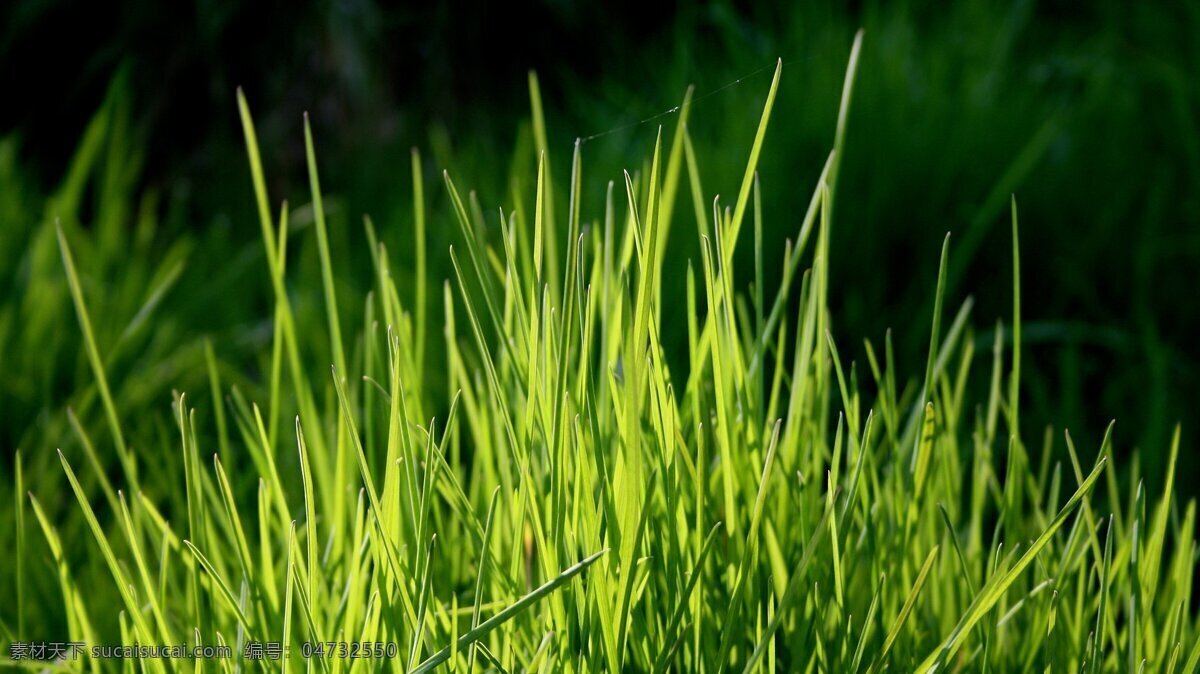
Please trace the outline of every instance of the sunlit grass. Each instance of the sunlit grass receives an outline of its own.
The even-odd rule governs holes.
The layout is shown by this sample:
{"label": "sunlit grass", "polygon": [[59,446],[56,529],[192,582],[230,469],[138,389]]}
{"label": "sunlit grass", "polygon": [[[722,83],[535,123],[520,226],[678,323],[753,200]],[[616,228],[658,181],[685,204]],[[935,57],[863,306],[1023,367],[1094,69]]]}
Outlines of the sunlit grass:
{"label": "sunlit grass", "polygon": [[[59,252],[106,425],[101,438],[71,420],[77,452],[58,454],[75,505],[47,518],[42,474],[16,470],[14,581],[50,576],[68,634],[31,634],[27,616],[41,608],[25,593],[3,620],[4,638],[157,644],[283,642],[291,655],[281,660],[199,662],[203,670],[581,671],[1195,671],[1200,657],[1192,598],[1195,506],[1172,501],[1177,436],[1163,494],[1121,493],[1114,474],[1111,426],[1092,466],[1082,464],[1068,434],[1069,466],[1049,461],[1051,437],[1028,445],[1019,430],[1021,330],[1018,211],[1012,203],[1013,310],[990,355],[975,352],[969,298],[944,317],[950,236],[942,247],[928,354],[920,380],[904,382],[889,338],[856,346],[835,343],[828,304],[830,255],[835,222],[838,168],[862,35],[853,47],[831,152],[793,239],[764,241],[759,190],[794,188],[786,176],[758,175],[783,64],[776,70],[733,202],[704,191],[688,132],[689,98],[646,158],[608,186],[603,204],[584,200],[585,161],[577,143],[563,192],[556,189],[536,78],[530,80],[538,170],[531,210],[514,203],[492,220],[443,173],[456,235],[448,269],[429,269],[422,161],[412,157],[414,284],[397,284],[390,255],[369,218],[363,223],[374,279],[359,326],[344,322],[337,268],[346,252],[333,249],[322,203],[312,131],[303,126],[321,287],[300,286],[288,277],[289,207],[270,198],[249,105],[238,97],[274,310],[257,399],[224,381],[219,353],[203,344],[205,389],[176,394],[172,408],[122,406],[114,396],[68,229],[56,229]],[[382,658],[302,657],[315,643],[394,643],[395,656]],[[671,370],[659,335],[669,321],[687,324],[687,369]],[[162,418],[160,444],[127,445],[122,422],[145,414]],[[667,232],[691,227],[700,245],[699,260],[674,258]],[[784,248],[781,287],[763,288],[762,249]],[[191,662],[147,660],[136,666],[149,671],[191,670]],[[115,670],[132,663],[82,660],[62,664],[80,670]],[[87,554],[63,554],[66,531],[88,538]],[[324,316],[296,312],[297,296],[319,296]],[[686,274],[685,296],[664,295],[663,278]],[[755,269],[735,271],[736,250],[751,244]],[[102,588],[76,581],[81,568],[109,574]],[[756,279],[743,293],[737,278]]]}

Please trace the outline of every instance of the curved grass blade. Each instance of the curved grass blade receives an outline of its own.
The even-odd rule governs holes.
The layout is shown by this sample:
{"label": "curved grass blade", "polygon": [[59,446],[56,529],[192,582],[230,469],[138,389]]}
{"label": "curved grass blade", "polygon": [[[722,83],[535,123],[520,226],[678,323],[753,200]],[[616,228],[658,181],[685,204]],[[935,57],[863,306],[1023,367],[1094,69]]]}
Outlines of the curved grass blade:
{"label": "curved grass blade", "polygon": [[[527,608],[552,592],[583,571],[610,550],[605,549],[588,556],[576,564],[566,569],[555,578],[547,582],[458,638],[456,648],[460,651],[469,647],[495,629],[518,615]],[[453,647],[447,646],[433,655],[411,671],[411,674],[426,674],[449,659]]]}

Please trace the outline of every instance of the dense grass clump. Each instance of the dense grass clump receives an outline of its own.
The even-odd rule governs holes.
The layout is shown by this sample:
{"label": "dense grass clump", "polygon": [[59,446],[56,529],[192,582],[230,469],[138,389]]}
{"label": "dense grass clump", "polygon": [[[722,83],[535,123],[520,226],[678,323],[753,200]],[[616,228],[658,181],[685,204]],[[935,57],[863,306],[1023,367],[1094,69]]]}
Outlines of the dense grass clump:
{"label": "dense grass clump", "polygon": [[[84,395],[106,427],[97,434],[70,415],[73,440],[53,473],[43,447],[16,458],[12,507],[18,604],[3,611],[6,640],[229,645],[236,657],[196,661],[203,670],[428,671],[948,671],[1195,672],[1200,656],[1193,599],[1195,505],[1173,503],[1173,467],[1160,494],[1120,491],[1110,430],[1093,463],[1085,466],[1067,434],[1069,465],[1050,462],[1051,435],[1030,444],[1019,434],[1021,327],[1017,212],[1012,208],[1013,315],[988,354],[976,353],[968,298],[951,317],[943,295],[950,240],[944,241],[924,375],[904,383],[889,339],[863,342],[864,369],[832,338],[828,270],[830,239],[838,199],[838,167],[858,51],[855,43],[832,150],[792,240],[764,241],[757,172],[782,66],[777,67],[738,192],[727,201],[704,191],[688,132],[689,100],[638,170],[608,184],[603,203],[587,201],[581,145],[576,145],[565,190],[556,192],[535,80],[530,80],[540,161],[530,211],[522,194],[494,223],[444,175],[456,232],[448,269],[429,269],[423,164],[413,155],[412,267],[398,271],[371,220],[364,221],[375,282],[366,298],[352,298],[339,286],[311,135],[305,127],[312,219],[320,275],[298,284],[288,274],[289,208],[269,200],[250,108],[239,98],[274,307],[256,383],[205,349],[207,389],[178,393],[155,442],[134,445],[123,431],[134,418],[166,417],[154,404],[131,410],[113,395],[106,354],[92,327],[94,297],[77,273],[74,237],[61,227],[56,235],[92,381]],[[67,669],[173,671],[193,663],[149,658],[138,663],[83,659],[61,663]],[[667,321],[687,323],[686,368],[673,367],[659,337]],[[783,283],[771,293],[763,285],[762,250],[784,247]],[[701,258],[685,262],[671,256],[672,228],[700,241]],[[290,654],[282,659],[240,660],[253,642],[282,642]],[[346,659],[336,642],[385,644],[366,658]],[[735,274],[735,250],[750,246],[754,269]],[[665,293],[663,278],[686,274],[686,295]],[[763,183],[789,189],[786,176],[764,176]],[[748,293],[736,290],[738,277],[755,278]],[[323,313],[297,311],[316,301]]]}

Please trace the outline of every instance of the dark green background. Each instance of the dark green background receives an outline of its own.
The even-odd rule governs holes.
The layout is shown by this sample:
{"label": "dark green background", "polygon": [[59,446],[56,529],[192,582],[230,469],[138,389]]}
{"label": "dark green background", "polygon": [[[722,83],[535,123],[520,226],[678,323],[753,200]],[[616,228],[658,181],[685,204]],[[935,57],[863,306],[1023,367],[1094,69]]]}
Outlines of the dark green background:
{"label": "dark green background", "polygon": [[[673,115],[629,126],[677,104],[689,83],[697,87],[692,127],[708,193],[734,194],[777,56],[786,64],[761,166],[769,290],[775,287],[784,237],[794,235],[832,138],[845,64],[855,29],[866,29],[833,233],[832,308],[841,352],[865,365],[860,339],[893,329],[903,375],[916,377],[923,367],[939,248],[944,234],[952,231],[950,311],[973,294],[975,336],[986,353],[995,321],[1011,317],[1011,275],[1008,199],[1016,193],[1021,215],[1025,332],[1023,419],[1027,438],[1040,438],[1045,424],[1070,428],[1085,455],[1094,454],[1107,421],[1116,417],[1118,462],[1135,446],[1143,449],[1143,473],[1158,480],[1174,424],[1183,422],[1182,475],[1194,474],[1194,412],[1200,402],[1197,293],[1200,258],[1200,12],[1195,3],[1062,2],[629,4],[546,2],[523,9],[488,1],[405,7],[349,0],[325,3],[115,3],[21,2],[0,9],[0,130],[9,185],[21,186],[0,227],[31,233],[48,214],[40,202],[62,179],[87,122],[111,91],[129,120],[130,192],[163,223],[147,254],[162,254],[175,238],[195,242],[181,283],[172,289],[163,326],[176,340],[206,333],[232,361],[260,347],[270,301],[233,95],[241,84],[255,109],[273,197],[308,203],[300,114],[310,111],[334,232],[334,252],[350,298],[370,283],[360,216],[371,212],[403,264],[410,210],[408,148],[417,145],[425,154],[435,281],[440,281],[450,232],[438,171],[448,167],[461,187],[476,188],[488,216],[509,203],[508,169],[516,161],[532,169],[526,72],[535,68],[541,79],[557,181],[563,183],[573,138],[620,129],[585,143],[585,215],[599,215],[604,182],[639,166],[660,123],[673,130]],[[71,362],[21,380],[23,364],[36,358],[8,341],[0,443],[29,443],[83,371],[74,334],[54,338]],[[0,288],[15,303],[27,291],[30,236],[7,236]],[[686,260],[695,253],[687,200],[677,210],[675,291],[680,291]],[[681,318],[668,313],[668,341],[682,349]],[[123,273],[116,262],[92,268],[101,279]],[[137,370],[132,357],[115,359],[117,372]],[[978,363],[975,377],[985,385],[990,358]],[[165,393],[145,394],[167,406]],[[257,377],[247,355],[246,378]]]}

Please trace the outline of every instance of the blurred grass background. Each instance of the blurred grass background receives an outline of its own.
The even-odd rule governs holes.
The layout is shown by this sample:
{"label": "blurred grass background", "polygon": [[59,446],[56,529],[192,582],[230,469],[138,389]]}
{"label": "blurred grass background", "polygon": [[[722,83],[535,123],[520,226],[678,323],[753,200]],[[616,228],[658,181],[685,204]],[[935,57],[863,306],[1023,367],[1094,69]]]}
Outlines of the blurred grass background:
{"label": "blurred grass background", "polygon": [[[301,112],[312,116],[335,253],[349,299],[370,282],[361,216],[370,212],[399,264],[409,261],[409,147],[423,149],[430,204],[433,281],[446,277],[450,224],[437,171],[448,168],[459,185],[475,189],[489,223],[514,200],[510,169],[527,200],[536,159],[529,121],[528,70],[539,73],[555,173],[564,185],[572,141],[601,133],[583,144],[585,172],[613,179],[652,144],[658,124],[674,125],[670,110],[696,85],[691,127],[707,193],[733,194],[776,56],[786,65],[762,162],[768,289],[777,283],[784,238],[794,235],[831,141],[850,39],[861,25],[866,35],[847,138],[833,238],[831,302],[839,342],[855,346],[892,328],[900,363],[916,377],[924,361],[940,238],[952,231],[949,307],[973,295],[975,326],[1010,316],[1009,195],[1016,193],[1021,213],[1027,438],[1038,438],[1046,424],[1070,428],[1079,446],[1094,454],[1108,420],[1117,418],[1117,449],[1140,446],[1151,485],[1162,472],[1172,426],[1182,421],[1185,447],[1195,446],[1200,367],[1197,266],[1200,262],[1200,41],[1197,3],[1054,2],[724,3],[538,3],[526,8],[477,1],[406,8],[365,0],[297,4],[281,2],[84,3],[30,0],[0,8],[0,92],[0,306],[0,437],[6,473],[15,447],[38,451],[70,441],[62,408],[69,403],[86,422],[101,416],[79,340],[53,236],[55,217],[81,239],[78,264],[94,299],[98,335],[122,410],[167,409],[170,389],[201,390],[204,338],[211,338],[234,382],[252,386],[263,368],[254,355],[270,338],[271,303],[233,95],[243,86],[255,111],[272,196],[292,198],[296,229],[311,222],[303,157]],[[672,239],[680,294],[688,258],[697,256],[689,227],[676,227]],[[289,275],[316,275],[315,247],[298,236]],[[322,321],[319,298],[296,298],[297,321]],[[667,320],[666,343],[684,344],[683,316]],[[143,438],[167,432],[161,419],[137,419]],[[1195,475],[1195,453],[1184,451],[1179,471]],[[585,194],[585,212],[597,213],[603,194]],[[977,332],[981,354],[989,353],[993,335]],[[844,356],[864,362],[861,346]]]}

